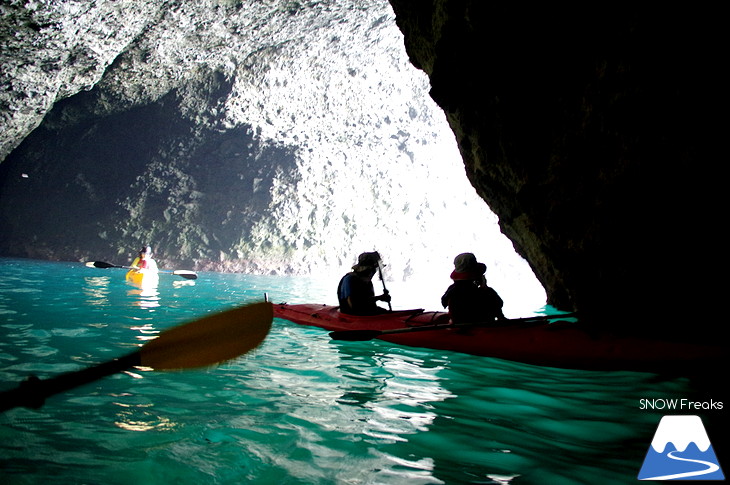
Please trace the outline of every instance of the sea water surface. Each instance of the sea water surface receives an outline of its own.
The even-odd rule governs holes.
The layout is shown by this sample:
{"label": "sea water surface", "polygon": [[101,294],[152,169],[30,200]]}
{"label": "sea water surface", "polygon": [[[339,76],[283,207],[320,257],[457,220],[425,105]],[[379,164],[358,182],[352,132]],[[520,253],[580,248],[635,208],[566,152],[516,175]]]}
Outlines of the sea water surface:
{"label": "sea water surface", "polygon": [[[330,341],[327,332],[275,319],[270,335],[256,351],[213,369],[166,373],[132,369],[50,398],[40,409],[15,408],[0,414],[0,482],[7,484],[206,484],[268,483],[275,484],[621,484],[634,483],[662,412],[639,409],[640,398],[682,397],[691,385],[686,379],[633,372],[590,372],[537,367],[496,359],[400,346],[381,341],[355,342]],[[43,378],[103,362],[130,352],[165,329],[222,309],[262,300],[265,292],[274,303],[332,303],[335,283],[307,278],[201,273],[195,282],[164,273],[156,290],[139,290],[124,281],[124,270],[88,268],[82,264],[0,259],[0,391],[12,388],[31,374]]]}

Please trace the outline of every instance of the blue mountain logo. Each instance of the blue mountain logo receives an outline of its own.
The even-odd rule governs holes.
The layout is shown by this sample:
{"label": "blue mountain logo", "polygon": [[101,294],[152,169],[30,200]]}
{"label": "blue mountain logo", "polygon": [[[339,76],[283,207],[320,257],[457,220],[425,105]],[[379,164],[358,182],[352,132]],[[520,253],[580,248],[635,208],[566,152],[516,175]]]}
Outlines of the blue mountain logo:
{"label": "blue mountain logo", "polygon": [[638,480],[725,480],[724,476],[703,424],[699,416],[687,415],[665,416],[661,419],[638,476]]}

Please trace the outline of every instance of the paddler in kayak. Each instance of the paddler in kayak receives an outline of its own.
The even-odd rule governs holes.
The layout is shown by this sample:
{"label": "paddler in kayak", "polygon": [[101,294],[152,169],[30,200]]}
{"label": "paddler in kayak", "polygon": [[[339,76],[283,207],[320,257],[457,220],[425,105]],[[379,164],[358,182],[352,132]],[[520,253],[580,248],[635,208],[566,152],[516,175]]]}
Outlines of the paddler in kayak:
{"label": "paddler in kayak", "polygon": [[375,296],[372,280],[379,267],[380,257],[379,252],[367,252],[359,255],[357,264],[352,267],[352,272],[346,274],[339,282],[337,291],[340,308],[340,312],[353,315],[375,315],[387,313],[389,311],[380,307],[375,303],[379,301],[390,302],[391,298],[386,289],[380,296]]}
{"label": "paddler in kayak", "polygon": [[441,300],[443,307],[448,308],[452,323],[472,323],[483,322],[487,324],[492,323],[496,320],[501,320],[505,319],[502,311],[503,301],[495,290],[487,285],[485,276],[486,270],[486,265],[477,261],[475,255],[471,253],[461,253],[454,259],[454,270],[449,277],[455,282],[446,291]]}
{"label": "paddler in kayak", "polygon": [[152,257],[152,249],[149,245],[140,249],[138,256],[134,260],[131,265],[131,267],[138,271],[141,270],[145,270],[148,272],[158,272],[158,267],[156,261]]}

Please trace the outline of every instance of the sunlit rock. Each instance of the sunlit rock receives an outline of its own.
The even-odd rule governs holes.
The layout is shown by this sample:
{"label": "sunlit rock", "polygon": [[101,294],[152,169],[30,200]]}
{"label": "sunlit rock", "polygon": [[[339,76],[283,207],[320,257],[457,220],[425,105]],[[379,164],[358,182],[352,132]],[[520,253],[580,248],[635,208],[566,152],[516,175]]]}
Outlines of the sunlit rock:
{"label": "sunlit rock", "polygon": [[410,64],[389,3],[375,0],[343,2],[186,2],[174,5],[139,2],[106,2],[86,6],[73,2],[37,3],[23,7],[3,6],[6,20],[2,38],[14,39],[3,53],[3,153],[13,151],[0,166],[3,182],[0,198],[0,216],[4,229],[0,245],[3,254],[59,259],[104,259],[123,262],[142,244],[153,244],[161,263],[200,269],[286,274],[314,274],[333,278],[350,268],[360,251],[379,250],[385,258],[387,280],[433,291],[420,305],[437,305],[457,253],[471,250],[489,266],[488,280],[510,304],[534,309],[544,301],[544,293],[526,264],[497,229],[497,219],[468,184],[453,134],[442,111],[429,99],[429,78]]}

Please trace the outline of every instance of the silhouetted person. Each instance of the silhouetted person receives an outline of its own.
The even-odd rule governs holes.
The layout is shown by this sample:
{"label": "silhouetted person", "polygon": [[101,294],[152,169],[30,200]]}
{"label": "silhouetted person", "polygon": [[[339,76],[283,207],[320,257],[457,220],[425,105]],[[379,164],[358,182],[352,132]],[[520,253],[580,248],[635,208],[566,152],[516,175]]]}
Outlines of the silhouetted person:
{"label": "silhouetted person", "polygon": [[461,253],[454,260],[455,269],[450,276],[454,282],[446,291],[441,300],[443,306],[449,309],[449,313],[453,323],[493,323],[497,319],[505,319],[502,312],[503,302],[495,290],[487,285],[485,275],[486,265],[477,261],[473,253]]}
{"label": "silhouetted person", "polygon": [[380,255],[376,252],[368,252],[359,255],[357,264],[352,267],[352,272],[346,274],[339,282],[337,291],[340,308],[340,312],[355,315],[375,315],[389,312],[376,304],[377,301],[390,302],[391,298],[386,289],[382,295],[375,296],[372,280],[379,267]]}

